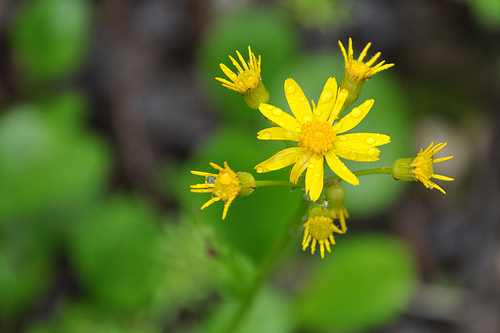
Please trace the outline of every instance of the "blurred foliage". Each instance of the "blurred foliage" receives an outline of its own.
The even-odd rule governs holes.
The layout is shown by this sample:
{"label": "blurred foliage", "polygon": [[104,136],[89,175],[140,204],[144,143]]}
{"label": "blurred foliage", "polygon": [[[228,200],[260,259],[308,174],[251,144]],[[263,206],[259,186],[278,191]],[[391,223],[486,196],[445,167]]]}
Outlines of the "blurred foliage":
{"label": "blurred foliage", "polygon": [[344,0],[318,0],[314,1],[306,0],[281,0],[281,4],[290,12],[292,17],[303,25],[307,27],[315,28],[319,29],[336,28],[349,24],[351,21],[349,13],[351,2]]}
{"label": "blurred foliage", "polygon": [[469,5],[477,19],[477,21],[483,25],[484,27],[493,31],[497,31],[500,27],[500,1],[484,0],[455,0],[458,1],[465,2]]}
{"label": "blurred foliage", "polygon": [[342,240],[342,246],[336,247],[335,254],[316,264],[295,303],[295,317],[300,327],[318,331],[326,330],[341,331],[360,331],[375,327],[395,318],[399,313],[405,309],[415,290],[417,277],[411,252],[405,244],[389,236],[373,234],[357,235],[353,232]]}
{"label": "blurred foliage", "polygon": [[28,81],[36,83],[41,81],[45,81],[73,73],[79,69],[85,58],[87,46],[92,21],[93,7],[91,1],[81,0],[31,0],[24,3],[17,14],[12,28],[11,41],[14,54],[20,62]]}
{"label": "blurred foliage", "polygon": [[[94,2],[82,0],[32,0],[23,2],[10,27],[10,41],[16,64],[21,69],[24,100],[5,108],[0,116],[0,297],[0,327],[14,327],[34,310],[54,281],[62,261],[68,261],[65,273],[73,277],[76,291],[64,291],[43,322],[29,323],[29,332],[159,332],[171,327],[173,331],[219,332],[237,310],[239,299],[255,276],[256,270],[295,211],[303,192],[285,187],[261,187],[250,196],[236,199],[230,207],[226,220],[221,220],[223,204],[218,201],[201,212],[200,208],[211,196],[189,193],[189,185],[204,182],[203,177],[192,175],[191,170],[213,172],[209,162],[222,165],[225,160],[233,170],[252,172],[255,165],[283,148],[283,143],[256,141],[256,131],[269,126],[258,111],[248,109],[240,96],[222,87],[214,78],[225,76],[217,64],[223,63],[233,68],[228,55],[236,57],[236,49],[248,60],[247,48],[250,44],[254,53],[262,56],[263,81],[271,94],[270,103],[290,112],[283,91],[283,80],[293,76],[309,98],[316,101],[328,77],[335,76],[340,83],[343,61],[339,48],[313,54],[301,51],[300,36],[295,23],[316,26],[343,24],[349,6],[347,1],[289,2],[287,10],[250,8],[219,18],[205,31],[200,42],[196,63],[203,86],[221,121],[211,134],[181,162],[170,161],[164,177],[165,188],[178,204],[178,214],[169,216],[128,190],[117,193],[111,186],[116,154],[105,139],[87,127],[89,105],[85,92],[74,89],[56,89],[46,83],[78,76],[86,59],[94,12]],[[417,280],[415,262],[407,246],[392,237],[368,233],[360,236],[351,231],[339,238],[333,254],[322,260],[301,251],[300,234],[296,236],[286,259],[295,264],[305,256],[309,264],[299,268],[308,272],[302,276],[290,276],[302,284],[298,297],[293,298],[292,292],[264,287],[239,332],[291,332],[301,330],[338,331],[362,331],[388,323],[404,310],[413,294]],[[372,97],[376,101],[370,113],[355,131],[378,132],[390,135],[393,141],[382,148],[381,161],[366,166],[355,162],[346,164],[353,170],[391,165],[395,158],[412,156],[409,147],[413,128],[402,94],[394,76],[388,70],[367,83],[355,106]],[[347,186],[347,207],[352,217],[368,216],[387,211],[406,187],[384,175],[363,178],[359,187]],[[288,179],[290,168],[258,176],[258,180]],[[486,8],[486,1],[472,1],[474,8]],[[488,21],[499,23],[492,8]],[[46,88],[42,98],[33,88]],[[363,45],[354,45],[358,53]]]}

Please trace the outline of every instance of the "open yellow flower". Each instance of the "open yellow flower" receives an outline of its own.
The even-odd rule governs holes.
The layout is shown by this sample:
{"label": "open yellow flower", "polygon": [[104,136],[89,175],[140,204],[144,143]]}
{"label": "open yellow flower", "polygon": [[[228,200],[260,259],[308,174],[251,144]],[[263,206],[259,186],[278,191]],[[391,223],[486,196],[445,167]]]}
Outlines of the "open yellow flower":
{"label": "open yellow flower", "polygon": [[447,194],[440,186],[431,181],[432,178],[448,181],[453,181],[454,179],[449,177],[435,174],[434,171],[433,164],[445,161],[453,158],[453,156],[443,157],[445,158],[434,159],[433,156],[447,145],[447,143],[440,143],[435,146],[432,142],[426,150],[421,149],[417,156],[413,159],[409,158],[399,159],[394,162],[391,173],[396,180],[411,181],[418,181],[424,184],[428,189],[436,188],[444,194]]}
{"label": "open yellow flower", "polygon": [[224,201],[224,207],[222,219],[225,219],[228,210],[233,200],[238,196],[245,196],[251,194],[256,188],[255,180],[251,174],[244,172],[235,172],[229,168],[227,162],[224,162],[224,169],[214,163],[210,163],[211,166],[217,170],[219,170],[219,174],[215,174],[206,172],[195,171],[191,171],[191,173],[205,177],[205,183],[201,184],[191,185],[191,192],[198,193],[211,193],[211,199],[204,204],[201,208],[201,210],[209,206],[213,203],[220,200]]}
{"label": "open yellow flower", "polygon": [[311,201],[317,201],[323,189],[324,171],[323,166],[325,159],[331,170],[344,180],[354,185],[359,185],[359,180],[344,164],[339,157],[351,160],[369,162],[378,160],[379,150],[376,146],[382,145],[390,142],[390,136],[372,133],[361,133],[338,135],[353,128],[367,115],[375,100],[368,100],[337,122],[337,116],[347,96],[347,90],[338,91],[336,82],[334,78],[330,78],[326,83],[322,92],[317,106],[313,103],[312,109],[301,88],[293,79],[287,79],[284,84],[285,94],[289,105],[294,117],[274,106],[267,104],[260,104],[259,109],[264,116],[279,126],[265,129],[258,132],[258,139],[265,140],[283,140],[298,141],[298,146],[284,149],[255,167],[258,173],[273,171],[295,164],[290,173],[290,181],[296,183],[303,172],[306,171],[305,182],[305,188]]}
{"label": "open yellow flower", "polygon": [[242,66],[232,57],[230,55],[229,57],[233,64],[238,69],[237,73],[235,73],[222,63],[219,65],[222,70],[231,81],[221,78],[216,77],[216,80],[220,81],[224,87],[235,91],[243,96],[247,104],[250,108],[257,109],[260,103],[267,103],[269,100],[269,93],[262,82],[261,73],[261,56],[259,55],[258,60],[249,45],[248,49],[249,53],[249,59],[248,64],[244,59],[240,53],[236,51],[237,54]]}
{"label": "open yellow flower", "polygon": [[322,207],[313,207],[309,213],[309,218],[304,225],[304,235],[302,243],[303,251],[306,250],[312,239],[311,248],[311,254],[315,253],[317,242],[320,246],[321,257],[324,258],[325,248],[326,246],[327,251],[331,253],[331,248],[329,244],[336,245],[333,234],[335,232],[342,234],[343,232],[333,223],[333,219],[326,216],[329,212]]}

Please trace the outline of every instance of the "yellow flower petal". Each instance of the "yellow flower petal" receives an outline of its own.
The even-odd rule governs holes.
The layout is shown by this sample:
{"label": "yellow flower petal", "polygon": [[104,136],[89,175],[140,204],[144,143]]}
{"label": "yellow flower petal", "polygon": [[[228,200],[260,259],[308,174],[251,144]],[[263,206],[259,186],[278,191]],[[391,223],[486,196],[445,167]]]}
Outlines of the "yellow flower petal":
{"label": "yellow flower petal", "polygon": [[454,181],[454,178],[449,177],[441,175],[433,174],[432,177],[433,178],[442,180],[447,181]]}
{"label": "yellow flower petal", "polygon": [[296,162],[290,173],[290,182],[297,184],[298,179],[306,169],[308,165],[309,160],[313,153],[309,152],[310,153],[303,154]]}
{"label": "yellow flower petal", "polygon": [[296,162],[304,153],[302,149],[298,147],[292,147],[280,151],[265,161],[255,166],[255,168],[258,173],[262,173],[277,170],[288,166]]}
{"label": "yellow flower petal", "polygon": [[[231,56],[229,56],[229,57],[233,64],[237,69],[239,73],[243,73],[244,71],[244,70],[235,59]],[[237,54],[239,58],[243,65],[247,64],[246,63],[246,61],[244,60],[239,52],[240,51],[236,51]]]}
{"label": "yellow flower petal", "polygon": [[337,141],[333,149],[335,154],[340,157],[350,160],[366,162],[370,162],[379,160],[378,155],[380,154],[380,150],[372,146],[366,145],[362,146],[358,144],[348,143],[341,143],[337,144]]}
{"label": "yellow flower petal", "polygon": [[284,84],[285,94],[287,100],[290,108],[296,119],[302,124],[312,120],[312,112],[311,107],[304,93],[298,84],[292,79],[286,79]]}
{"label": "yellow flower petal", "polygon": [[334,124],[333,123],[338,116],[343,107],[346,100],[348,96],[348,91],[345,89],[340,90],[340,87],[339,90],[333,109],[329,116],[328,121],[330,124]]}
{"label": "yellow flower petal", "polygon": [[344,142],[359,144],[361,145],[378,146],[386,144],[390,142],[390,137],[386,135],[377,133],[355,133],[353,134],[346,134],[337,136],[337,141]]}
{"label": "yellow flower petal", "polygon": [[327,81],[319,98],[317,106],[313,112],[316,117],[318,121],[327,121],[334,107],[336,101],[337,93],[337,83],[334,77],[330,77]]}
{"label": "yellow flower petal", "polygon": [[373,99],[369,100],[366,100],[363,104],[359,106],[354,108],[351,112],[340,120],[332,129],[337,133],[342,133],[347,131],[355,127],[367,114],[371,108],[374,103]]}
{"label": "yellow flower petal", "polygon": [[292,132],[300,133],[301,129],[301,124],[292,116],[278,108],[269,104],[263,103],[259,104],[259,109],[264,116],[281,127],[286,129]]}
{"label": "yellow flower petal", "polygon": [[300,137],[300,134],[295,133],[288,130],[284,128],[278,127],[272,127],[259,131],[257,134],[257,138],[261,140],[284,140],[299,141]]}
{"label": "yellow flower petal", "polygon": [[313,154],[309,160],[309,163],[307,167],[306,176],[305,180],[306,194],[309,194],[310,201],[316,201],[320,197],[323,187],[323,178],[324,174],[323,165],[324,161],[322,155]]}
{"label": "yellow flower petal", "polygon": [[327,162],[332,171],[345,181],[353,185],[359,185],[359,181],[357,177],[351,172],[339,158],[340,157],[336,156],[334,151],[332,148],[325,156]]}
{"label": "yellow flower petal", "polygon": [[[219,65],[221,69],[224,73],[228,77],[233,81],[234,81],[237,79],[238,75],[228,68],[225,64],[222,63]],[[221,78],[216,77],[216,79],[222,82],[224,82],[221,80],[226,80]]]}

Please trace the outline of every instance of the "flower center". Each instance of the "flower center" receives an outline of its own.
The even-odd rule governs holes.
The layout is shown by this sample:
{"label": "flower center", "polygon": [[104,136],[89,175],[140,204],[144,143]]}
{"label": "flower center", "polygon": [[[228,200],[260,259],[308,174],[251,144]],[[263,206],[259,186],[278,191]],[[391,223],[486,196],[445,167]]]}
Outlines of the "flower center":
{"label": "flower center", "polygon": [[231,173],[222,169],[217,177],[214,184],[213,196],[219,197],[221,200],[226,201],[232,198],[235,198],[239,193],[241,186],[239,181],[235,173],[231,169]]}
{"label": "flower center", "polygon": [[258,72],[253,70],[248,70],[241,73],[239,73],[237,78],[235,81],[240,90],[240,93],[244,93],[248,92],[256,87],[261,80],[260,76]]}
{"label": "flower center", "polygon": [[315,239],[319,241],[327,240],[334,231],[334,227],[332,219],[325,216],[313,216],[309,221],[309,234]]}
{"label": "flower center", "polygon": [[349,62],[349,66],[348,71],[350,75],[356,78],[365,79],[367,80],[370,79],[370,76],[366,74],[369,72],[370,68],[369,66],[366,66],[364,62],[361,62],[357,60],[352,60]]}
{"label": "flower center", "polygon": [[414,167],[413,172],[414,174],[419,176],[428,180],[432,177],[434,173],[432,159],[421,157],[418,160],[413,163]]}
{"label": "flower center", "polygon": [[328,122],[324,121],[322,122],[314,121],[305,123],[302,127],[302,131],[298,145],[307,151],[312,151],[317,154],[325,155],[332,148],[335,141],[336,135],[331,126]]}

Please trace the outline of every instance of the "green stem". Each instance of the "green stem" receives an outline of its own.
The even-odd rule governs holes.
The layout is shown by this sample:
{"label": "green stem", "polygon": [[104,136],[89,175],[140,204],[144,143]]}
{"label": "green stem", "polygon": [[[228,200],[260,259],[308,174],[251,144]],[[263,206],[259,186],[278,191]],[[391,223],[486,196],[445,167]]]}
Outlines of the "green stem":
{"label": "green stem", "polygon": [[262,180],[258,181],[255,181],[257,187],[276,186],[281,186],[298,187],[297,184],[292,183],[288,181],[274,180]]}
{"label": "green stem", "polygon": [[[288,181],[276,180],[256,180],[256,187],[277,186],[282,186],[295,187],[299,188],[304,186],[303,181],[296,184],[292,183]],[[379,168],[362,170],[354,171],[353,174],[357,176],[361,176],[377,174],[391,174],[392,167],[386,166]],[[342,180],[338,175],[329,178],[325,180],[325,184],[334,182],[332,180]]]}
{"label": "green stem", "polygon": [[[388,166],[384,166],[384,167],[374,169],[370,169],[354,171],[353,174],[357,176],[361,176],[377,174],[391,174],[391,172],[392,168]],[[325,180],[324,184],[332,183],[335,180],[343,180],[338,176],[334,176]]]}
{"label": "green stem", "polygon": [[292,237],[296,235],[298,229],[302,223],[302,218],[306,211],[309,205],[308,201],[302,199],[300,206],[291,218],[274,245],[260,266],[253,282],[250,286],[237,312],[228,326],[226,330],[227,333],[235,333],[250,309],[256,295],[262,286],[268,279],[278,261]]}

